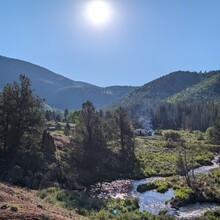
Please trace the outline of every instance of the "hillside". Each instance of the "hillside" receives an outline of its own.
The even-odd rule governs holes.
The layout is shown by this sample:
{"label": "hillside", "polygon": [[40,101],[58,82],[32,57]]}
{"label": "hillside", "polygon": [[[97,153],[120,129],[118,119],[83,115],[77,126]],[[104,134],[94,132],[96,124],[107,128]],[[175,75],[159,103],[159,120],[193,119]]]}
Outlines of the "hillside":
{"label": "hillside", "polygon": [[114,103],[114,106],[123,106],[128,109],[136,109],[145,108],[150,105],[151,107],[153,102],[154,103],[166,99],[171,96],[184,90],[198,83],[202,80],[201,74],[195,72],[191,72],[177,71],[179,72],[174,72],[159,78],[148,83],[143,85],[143,86],[138,88],[132,92]]}
{"label": "hillside", "polygon": [[27,220],[30,219],[41,220],[45,219],[62,220],[82,220],[86,218],[75,213],[48,203],[44,201],[37,196],[37,191],[24,189],[10,185],[0,183],[0,220],[4,220],[8,219],[12,220],[23,219]]}
{"label": "hillside", "polygon": [[195,101],[208,100],[219,99],[220,97],[220,71],[216,71],[205,74],[204,74],[202,78],[202,81],[189,88],[170,97],[169,97],[167,101],[171,103],[180,102],[184,101],[185,102],[191,102]]}
{"label": "hillside", "polygon": [[159,78],[146,84],[139,88],[135,91],[135,94],[145,94],[150,98],[164,99],[185,89],[201,81],[201,75],[195,72],[191,72],[177,71],[179,72],[174,72]]}
{"label": "hillside", "polygon": [[23,61],[15,59],[0,56],[0,74],[1,78],[0,85],[0,90],[8,83],[18,80],[20,74],[24,74],[30,78],[32,83],[33,88],[38,96],[45,99],[45,102],[49,105],[53,107],[63,109],[68,108],[72,110],[80,108],[82,103],[88,100],[92,100],[96,107],[102,107],[109,104],[114,100],[121,97],[130,92],[133,91],[134,87],[124,86],[111,87],[103,88],[86,83],[82,82],[74,81],[62,76],[42,67]]}
{"label": "hillside", "polygon": [[178,72],[174,72],[159,78],[144,85],[138,88],[129,94],[114,103],[114,106],[124,106],[128,109],[137,108],[144,108],[148,106],[150,102],[157,103],[163,101],[173,102],[184,101],[189,102],[197,100],[211,99],[220,98],[220,71],[214,71],[206,73],[189,72],[179,71]]}
{"label": "hillside", "polygon": [[[174,72],[159,78],[142,86],[120,99],[115,101],[111,107],[115,108],[119,106],[126,108],[130,116],[134,122],[138,122],[138,126],[142,126],[148,128],[150,127],[148,122],[152,116],[152,113],[156,114],[157,110],[162,114],[160,110],[162,106],[166,105],[168,108],[172,107],[165,104],[170,103],[175,103],[175,104],[183,102],[186,103],[191,103],[196,101],[200,101],[204,103],[204,101],[220,101],[220,71],[212,71],[207,73],[187,72],[181,71],[177,71],[179,72]],[[168,109],[166,111],[171,112],[171,109]]]}

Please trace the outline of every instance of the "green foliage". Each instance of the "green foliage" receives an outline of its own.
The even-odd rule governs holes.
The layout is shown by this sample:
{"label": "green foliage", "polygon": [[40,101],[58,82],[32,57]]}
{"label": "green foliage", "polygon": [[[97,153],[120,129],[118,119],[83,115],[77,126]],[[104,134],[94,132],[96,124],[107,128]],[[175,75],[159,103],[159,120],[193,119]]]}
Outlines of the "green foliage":
{"label": "green foliage", "polygon": [[206,133],[208,140],[210,143],[214,143],[215,141],[215,137],[214,139],[215,132],[213,127],[208,127],[206,131]]}
{"label": "green foliage", "polygon": [[65,109],[64,114],[64,118],[66,119],[69,113],[68,109]]}
{"label": "green foliage", "polygon": [[191,102],[196,100],[200,100],[209,99],[219,98],[220,92],[220,90],[218,89],[220,85],[220,72],[218,71],[212,71],[214,72],[207,73],[202,75],[202,81],[194,85],[195,86],[190,87],[183,91],[172,96],[168,99],[168,102],[178,102],[182,101]]}
{"label": "green foliage", "polygon": [[[138,166],[134,168],[134,175],[139,178],[146,176],[166,176],[178,174],[184,174],[182,167],[176,165],[180,162],[179,158],[180,152],[183,160],[183,150],[180,142],[176,142],[170,141],[173,143],[173,147],[167,147],[167,141],[165,141],[163,137],[156,135],[152,137],[136,137],[136,143],[135,154],[138,161]],[[186,152],[186,156],[188,169],[196,168],[196,167],[204,165],[209,165],[214,156],[213,152],[218,152],[219,146],[210,145],[207,141],[205,133],[202,133],[205,140],[198,140],[197,136],[197,132],[181,131],[175,131],[180,135],[182,140],[184,141],[187,148]]]}
{"label": "green foliage", "polygon": [[[140,220],[141,219],[146,220],[144,219],[154,220],[165,219],[170,220],[174,218],[165,214],[165,212],[161,212],[159,216],[155,216],[145,211],[143,212],[139,211],[138,201],[134,198],[128,198],[124,200],[108,199],[91,198],[89,195],[81,193],[81,194],[76,193],[55,188],[49,188],[38,192],[38,196],[42,197],[41,195],[46,193],[46,197],[44,197],[44,200],[65,208],[70,209],[70,210],[75,209],[77,213],[85,216],[92,220],[101,219],[105,220],[110,219],[115,219],[119,220],[124,219]],[[117,211],[117,215],[113,215],[113,211],[115,208]]]}
{"label": "green foliage", "polygon": [[19,208],[20,207],[16,204],[13,204],[11,207],[11,211],[13,212],[17,212]]}
{"label": "green foliage", "polygon": [[220,110],[214,124],[213,137],[215,143],[220,144]]}
{"label": "green foliage", "polygon": [[194,191],[190,188],[181,188],[175,191],[175,196],[182,199],[188,199],[193,192]]}
{"label": "green foliage", "polygon": [[64,128],[64,135],[66,135],[66,136],[70,135],[70,130],[71,128],[68,122],[67,122]]}
{"label": "green foliage", "polygon": [[9,207],[7,203],[5,203],[1,205],[0,209],[4,210],[8,208]]}
{"label": "green foliage", "polygon": [[165,185],[161,185],[157,188],[157,192],[164,193],[168,191],[168,187]]}
{"label": "green foliage", "polygon": [[165,131],[163,134],[163,135],[165,139],[166,140],[179,141],[180,139],[180,134],[177,132],[171,131],[173,130],[167,130],[169,131]]}
{"label": "green foliage", "polygon": [[91,168],[96,166],[95,161],[97,161],[97,158],[94,158],[97,156],[96,152],[102,150],[106,147],[106,142],[103,135],[102,130],[101,122],[98,114],[95,109],[94,105],[90,102],[88,101],[82,105],[82,110],[80,115],[79,118],[80,123],[76,126],[75,133],[75,138],[73,139],[72,146],[73,150],[75,151],[78,158],[79,159],[75,158],[79,165],[86,168]]}
{"label": "green foliage", "polygon": [[157,185],[153,182],[147,182],[147,183],[139,185],[137,188],[137,191],[141,193],[146,191],[156,189],[157,187]]}
{"label": "green foliage", "polygon": [[125,162],[124,166],[126,167],[126,171],[130,171],[133,167],[135,155],[134,154],[134,140],[133,133],[131,129],[131,124],[129,120],[128,116],[126,112],[123,108],[119,107],[115,112],[115,119],[118,130],[118,137],[121,148],[122,154],[123,159]]}
{"label": "green foliage", "polygon": [[216,209],[218,210],[210,211],[208,211],[204,214],[205,218],[206,216],[208,220],[219,220],[220,218],[220,209]]}
{"label": "green foliage", "polygon": [[172,103],[161,103],[156,107],[151,110],[152,122],[155,129],[176,129],[174,130],[181,129],[198,130],[205,131],[209,127],[213,125],[217,116],[218,108],[219,110],[220,105],[218,101],[208,100],[204,101],[188,103],[184,102]]}
{"label": "green foliage", "polygon": [[56,130],[61,130],[61,128],[62,128],[60,123],[57,123],[55,127]]}
{"label": "green foliage", "polygon": [[18,151],[23,151],[34,148],[36,143],[40,141],[40,137],[44,124],[42,112],[42,100],[34,95],[31,89],[31,84],[29,79],[26,76],[22,75],[20,77],[20,83],[15,82],[4,87],[3,91],[0,95],[0,141],[3,147],[3,151],[15,156]]}

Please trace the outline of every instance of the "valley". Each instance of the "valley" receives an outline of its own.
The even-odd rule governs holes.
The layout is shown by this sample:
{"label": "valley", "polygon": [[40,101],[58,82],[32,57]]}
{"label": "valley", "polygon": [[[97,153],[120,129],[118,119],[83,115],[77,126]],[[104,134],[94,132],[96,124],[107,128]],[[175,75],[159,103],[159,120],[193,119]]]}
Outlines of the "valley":
{"label": "valley", "polygon": [[[2,75],[0,99],[0,171],[1,189],[0,200],[0,215],[4,219],[86,219],[130,219],[134,220],[145,219],[153,220],[168,219],[218,219],[220,211],[219,206],[220,197],[219,172],[220,132],[219,71],[214,71],[203,73],[178,71],[169,74],[139,87],[121,86],[114,86],[102,88],[82,82],[77,82],[58,75],[38,66],[21,61],[0,57],[0,66]],[[27,75],[19,75],[19,71],[27,72]]]}

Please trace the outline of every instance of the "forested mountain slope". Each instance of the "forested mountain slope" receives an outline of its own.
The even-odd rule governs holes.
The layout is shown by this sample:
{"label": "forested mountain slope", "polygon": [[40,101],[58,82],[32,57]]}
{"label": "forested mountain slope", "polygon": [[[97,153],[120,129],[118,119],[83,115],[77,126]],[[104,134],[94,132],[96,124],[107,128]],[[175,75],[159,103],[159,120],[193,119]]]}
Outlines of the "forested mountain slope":
{"label": "forested mountain slope", "polygon": [[145,108],[144,105],[148,106],[150,102],[157,103],[163,101],[175,102],[182,101],[191,101],[218,98],[220,95],[220,71],[215,71],[204,73],[177,71],[179,72],[174,72],[159,78],[144,85],[138,88],[129,94],[114,103],[114,106],[124,106],[129,109],[143,107]]}
{"label": "forested mountain slope", "polygon": [[149,105],[152,106],[152,103],[156,103],[184,90],[198,83],[202,80],[202,78],[201,74],[195,72],[191,72],[177,71],[179,72],[174,72],[159,78],[155,80],[143,85],[121,99],[114,102],[113,106],[123,106],[128,109],[132,111],[132,110],[135,111],[141,108],[145,108],[149,106]]}
{"label": "forested mountain slope", "polygon": [[188,102],[199,101],[210,100],[219,99],[220,97],[220,71],[214,71],[203,75],[202,80],[202,81],[198,83],[193,86],[188,88],[185,90],[170,97],[169,97],[167,101],[172,103],[179,102],[183,102],[181,101]]}
{"label": "forested mountain slope", "polygon": [[159,78],[144,85],[136,90],[133,94],[144,94],[148,95],[149,98],[153,98],[164,99],[185,89],[201,81],[201,74],[195,72],[191,72],[177,71],[179,72],[174,72]]}
{"label": "forested mountain slope", "polygon": [[114,100],[121,97],[130,92],[133,91],[134,87],[124,86],[111,87],[103,88],[86,83],[82,82],[74,81],[39,66],[23,61],[15,59],[0,56],[0,74],[1,78],[0,85],[0,90],[8,83],[18,80],[20,74],[25,74],[31,80],[33,88],[36,92],[41,98],[45,98],[46,103],[53,107],[62,109],[67,108],[72,110],[81,108],[81,104],[88,100],[92,100],[96,107],[102,107],[109,104]]}
{"label": "forested mountain slope", "polygon": [[[175,129],[184,127],[205,130],[208,126],[212,125],[213,120],[216,116],[216,111],[220,98],[220,71],[213,71],[205,73],[189,72],[177,71],[157,79],[138,88],[129,94],[113,103],[113,107],[122,106],[126,108],[134,122],[139,122],[144,127],[150,127],[146,125],[146,121],[152,122],[154,128],[160,127],[165,128],[175,128]],[[208,120],[211,121],[201,125],[197,122],[197,126],[191,125],[183,126],[186,122],[188,113],[194,118],[198,118],[198,113],[196,116],[191,112],[198,112],[194,109],[201,109],[200,114],[204,118],[208,117],[208,119],[202,121],[204,122]],[[215,113],[211,115],[212,120],[208,115],[208,108],[213,108]]]}

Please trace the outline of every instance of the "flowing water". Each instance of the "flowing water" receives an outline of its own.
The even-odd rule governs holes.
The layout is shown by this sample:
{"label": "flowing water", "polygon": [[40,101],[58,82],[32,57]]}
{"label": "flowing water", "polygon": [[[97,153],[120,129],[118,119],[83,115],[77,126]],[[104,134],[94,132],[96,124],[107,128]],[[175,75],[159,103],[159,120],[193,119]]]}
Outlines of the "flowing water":
{"label": "flowing water", "polygon": [[[138,199],[140,208],[141,211],[145,210],[156,215],[160,209],[168,209],[169,213],[175,215],[177,219],[182,218],[186,218],[188,219],[202,215],[206,211],[215,209],[219,207],[219,205],[211,203],[198,203],[185,206],[180,208],[179,210],[173,209],[167,204],[166,206],[165,201],[170,200],[174,195],[174,190],[170,189],[164,194],[156,192],[155,190],[152,190],[142,193],[137,192],[137,186],[144,183],[149,182],[153,182],[157,180],[161,180],[165,178],[162,177],[154,177],[150,178],[147,178],[139,180],[118,180],[108,183],[109,182],[104,183],[101,191],[97,190],[98,188],[98,184],[91,190],[96,196],[101,197],[110,197],[122,199],[128,196],[134,197]],[[212,169],[220,167],[218,163],[220,157],[216,156],[212,162],[214,164],[209,166],[204,166],[194,169],[194,173],[197,174],[205,173],[206,174],[210,173]]]}
{"label": "flowing water", "polygon": [[[145,210],[154,214],[157,214],[160,209],[164,209],[164,208],[168,210],[170,214],[174,214],[178,217],[190,218],[193,216],[195,217],[203,214],[205,211],[214,209],[220,206],[216,205],[218,204],[203,203],[199,203],[193,204],[183,207],[181,207],[178,211],[174,209],[172,209],[169,205],[165,205],[165,201],[171,199],[174,195],[174,191],[173,189],[169,189],[166,193],[162,194],[157,192],[153,190],[142,193],[137,192],[137,189],[136,191],[138,185],[143,184],[147,182],[153,182],[156,180],[160,180],[165,178],[160,177],[156,177],[154,178],[148,178],[140,180],[133,180],[132,183],[132,188],[129,194],[138,198],[139,202],[140,210]],[[199,168],[194,169],[194,173],[197,174],[205,173],[206,174],[210,173],[212,169],[220,167],[219,166],[218,162],[220,157],[216,156],[215,157],[213,161],[212,160],[213,165],[199,167]]]}
{"label": "flowing water", "polygon": [[137,190],[138,185],[143,184],[147,182],[153,182],[157,180],[161,180],[165,178],[161,177],[153,177],[151,178],[147,178],[140,180],[132,180],[131,185],[132,183],[132,187],[129,193],[127,194],[130,196],[138,198],[140,209],[141,211],[145,210],[154,214],[157,214],[159,210],[164,209],[171,209],[169,205],[165,205],[165,201],[170,199],[174,196],[174,192],[173,189],[169,189],[166,193],[162,194],[157,192],[153,190],[148,191],[143,193],[139,193]]}

